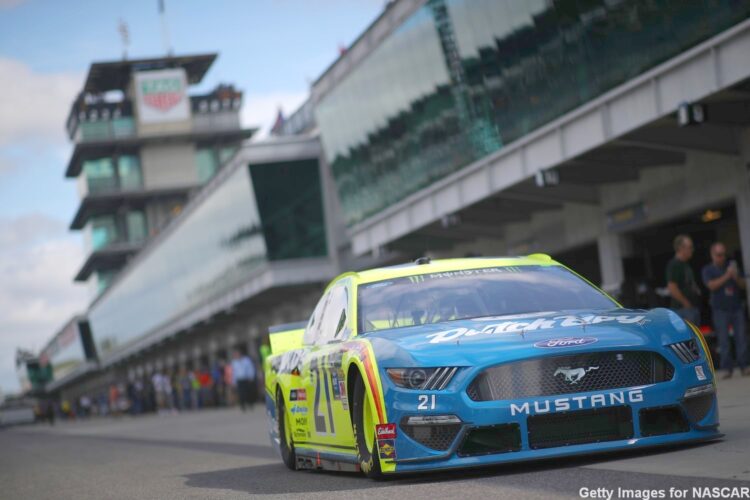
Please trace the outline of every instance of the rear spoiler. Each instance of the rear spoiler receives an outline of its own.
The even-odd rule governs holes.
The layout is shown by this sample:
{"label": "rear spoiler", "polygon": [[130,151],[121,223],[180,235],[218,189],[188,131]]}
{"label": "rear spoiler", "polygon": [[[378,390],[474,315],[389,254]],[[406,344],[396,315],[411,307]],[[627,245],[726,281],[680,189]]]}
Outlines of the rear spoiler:
{"label": "rear spoiler", "polygon": [[283,353],[301,347],[304,333],[307,322],[304,321],[273,326],[269,328],[269,336],[271,351],[274,355]]}

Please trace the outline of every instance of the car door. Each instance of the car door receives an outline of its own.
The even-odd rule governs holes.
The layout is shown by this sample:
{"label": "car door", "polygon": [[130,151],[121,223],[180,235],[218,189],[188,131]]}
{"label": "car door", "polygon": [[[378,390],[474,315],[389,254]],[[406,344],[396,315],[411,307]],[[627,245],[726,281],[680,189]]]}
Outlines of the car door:
{"label": "car door", "polygon": [[312,402],[310,423],[311,441],[345,452],[348,445],[353,451],[353,438],[344,383],[345,379],[341,364],[343,349],[342,342],[347,339],[351,333],[348,320],[351,316],[350,295],[350,280],[344,278],[329,289],[320,317],[316,318],[318,330],[310,355],[309,372],[305,378],[308,385],[306,389],[309,398]]}

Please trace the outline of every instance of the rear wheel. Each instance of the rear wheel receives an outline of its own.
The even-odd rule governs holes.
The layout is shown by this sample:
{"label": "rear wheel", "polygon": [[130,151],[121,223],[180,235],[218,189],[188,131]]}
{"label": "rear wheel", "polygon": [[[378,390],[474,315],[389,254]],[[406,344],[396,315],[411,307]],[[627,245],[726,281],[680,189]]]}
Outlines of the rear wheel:
{"label": "rear wheel", "polygon": [[368,397],[364,381],[361,377],[356,377],[353,393],[352,415],[353,417],[353,431],[357,452],[357,456],[360,467],[362,471],[367,477],[374,478],[380,478],[382,475],[375,436],[374,411]]}
{"label": "rear wheel", "polygon": [[296,470],[296,456],[293,443],[290,422],[286,414],[285,403],[281,390],[277,388],[276,401],[277,420],[279,429],[279,443],[282,459],[285,465],[292,470]]}

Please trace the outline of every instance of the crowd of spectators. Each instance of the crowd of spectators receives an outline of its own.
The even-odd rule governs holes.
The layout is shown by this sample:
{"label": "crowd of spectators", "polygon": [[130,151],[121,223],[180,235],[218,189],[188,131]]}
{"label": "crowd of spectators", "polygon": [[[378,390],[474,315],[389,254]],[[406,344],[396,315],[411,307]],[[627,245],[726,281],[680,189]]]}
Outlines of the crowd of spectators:
{"label": "crowd of spectators", "polygon": [[206,408],[216,408],[232,406],[239,404],[244,411],[246,407],[252,408],[258,400],[261,369],[257,370],[251,358],[236,351],[231,362],[219,359],[212,365],[204,365],[192,370],[184,367],[170,371],[157,370],[149,376],[134,377],[110,384],[108,388],[92,394],[85,394],[72,401],[64,399],[55,407],[46,407],[40,412],[43,418],[53,421],[52,411],[62,419],[78,419],[100,416],[138,415],[152,413],[167,414]]}

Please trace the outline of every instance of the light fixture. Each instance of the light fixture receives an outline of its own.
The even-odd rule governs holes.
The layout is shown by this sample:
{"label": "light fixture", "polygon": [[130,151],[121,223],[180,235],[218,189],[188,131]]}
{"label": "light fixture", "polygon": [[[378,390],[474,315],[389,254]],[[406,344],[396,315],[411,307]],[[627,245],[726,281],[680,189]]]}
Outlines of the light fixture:
{"label": "light fixture", "polygon": [[721,218],[722,214],[721,210],[713,210],[707,209],[701,216],[702,222],[706,223],[715,221]]}

